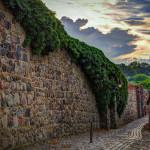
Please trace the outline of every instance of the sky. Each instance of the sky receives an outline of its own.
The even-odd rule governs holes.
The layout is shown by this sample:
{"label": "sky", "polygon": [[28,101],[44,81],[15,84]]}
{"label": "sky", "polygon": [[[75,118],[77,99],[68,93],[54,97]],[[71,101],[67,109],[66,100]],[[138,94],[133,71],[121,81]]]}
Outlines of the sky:
{"label": "sky", "polygon": [[129,63],[132,61],[140,61],[145,62],[145,61],[150,63],[150,0],[42,0],[46,5],[49,9],[56,12],[56,17],[61,20],[61,21],[69,35],[87,43],[88,44],[96,47],[102,50],[107,57],[112,61],[116,63]]}

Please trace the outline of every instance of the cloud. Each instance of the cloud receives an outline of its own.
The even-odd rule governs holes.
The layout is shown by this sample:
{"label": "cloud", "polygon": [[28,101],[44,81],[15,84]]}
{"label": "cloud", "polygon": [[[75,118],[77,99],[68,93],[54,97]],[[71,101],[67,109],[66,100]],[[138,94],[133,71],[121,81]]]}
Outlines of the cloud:
{"label": "cloud", "polygon": [[61,22],[69,28],[70,25],[71,29],[73,26],[73,28],[78,30],[80,27],[85,26],[88,22],[88,20],[86,19],[79,19],[74,22],[73,21],[73,20],[69,18],[64,16],[64,17],[61,18]]}
{"label": "cloud", "polygon": [[134,20],[129,20],[131,21],[124,21],[125,23],[131,26],[137,26],[146,25],[146,22]]}
{"label": "cloud", "polygon": [[[70,35],[83,41],[104,51],[105,55],[111,58],[121,59],[129,57],[130,58],[135,57],[139,59],[141,58],[146,59],[149,57],[146,55],[142,55],[143,52],[149,52],[150,50],[150,0],[70,0],[41,0],[46,2],[47,6],[52,10],[57,12],[56,15],[59,20],[64,16],[68,16],[64,18],[63,17],[62,21],[67,31]],[[86,19],[78,19],[79,18],[88,18]]]}
{"label": "cloud", "polygon": [[126,19],[127,20],[144,20],[144,18],[142,17],[135,17]]}
{"label": "cloud", "polygon": [[71,5],[74,4],[69,2],[65,4]]}
{"label": "cloud", "polygon": [[128,33],[129,30],[121,30],[120,28],[116,28],[112,29],[109,33],[105,34],[98,30],[93,27],[89,27],[85,29],[80,30],[80,27],[84,26],[89,21],[86,19],[79,19],[74,22],[73,21],[72,19],[66,17],[62,17],[61,21],[64,26],[65,30],[67,31],[69,35],[82,41],[92,46],[94,46],[98,48],[103,50],[107,57],[111,58],[118,57],[118,56],[131,53],[135,51],[136,45],[129,45],[131,42],[136,40],[137,36],[136,36],[129,34]]}
{"label": "cloud", "polygon": [[137,30],[143,34],[148,35],[150,35],[150,30]]}

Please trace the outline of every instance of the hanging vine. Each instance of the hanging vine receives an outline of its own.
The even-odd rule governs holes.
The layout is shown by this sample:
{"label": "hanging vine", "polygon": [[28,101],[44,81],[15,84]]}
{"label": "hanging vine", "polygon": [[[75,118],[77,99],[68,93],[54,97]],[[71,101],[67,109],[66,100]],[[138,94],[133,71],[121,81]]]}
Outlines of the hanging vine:
{"label": "hanging vine", "polygon": [[[117,103],[117,110],[120,116],[122,114],[127,104],[128,94],[127,81],[124,75],[117,66],[106,58],[102,51],[94,47],[92,47],[80,41],[69,36],[64,29],[64,28],[60,21],[55,17],[55,13],[47,8],[44,3],[40,0],[2,0],[5,7],[11,11],[13,15],[15,20],[19,22],[26,32],[26,37],[24,42],[24,46],[31,46],[33,54],[38,54],[47,55],[51,52],[55,51],[57,48],[66,49],[68,53],[72,59],[72,61],[78,65],[80,65],[90,82],[96,97],[96,101],[98,109],[101,115],[105,114],[108,107],[112,109],[115,104],[115,96]],[[119,87],[120,80],[122,83],[122,87]]]}

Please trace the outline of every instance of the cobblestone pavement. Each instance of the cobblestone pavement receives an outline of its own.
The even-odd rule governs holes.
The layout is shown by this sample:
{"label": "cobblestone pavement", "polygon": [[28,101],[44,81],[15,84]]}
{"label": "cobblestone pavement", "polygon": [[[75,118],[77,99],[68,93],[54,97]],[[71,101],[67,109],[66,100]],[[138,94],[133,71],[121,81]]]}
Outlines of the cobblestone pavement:
{"label": "cobblestone pavement", "polygon": [[[136,120],[124,127],[119,129],[111,130],[110,131],[105,133],[95,132],[94,135],[93,139],[93,143],[89,143],[89,134],[84,134],[71,136],[66,138],[63,138],[58,141],[58,144],[54,144],[48,145],[50,144],[45,144],[32,148],[31,147],[24,150],[67,150],[65,149],[72,150],[129,150],[127,149],[131,150],[132,149],[131,145],[133,145],[133,143],[137,142],[142,139],[142,136],[141,131],[144,125],[148,122],[148,118],[146,117],[144,117],[144,118]],[[135,150],[137,148],[136,146]]]}
{"label": "cobblestone pavement", "polygon": [[148,131],[144,129],[142,131],[142,139],[138,140],[131,145],[130,146],[128,150],[150,150],[150,131]]}

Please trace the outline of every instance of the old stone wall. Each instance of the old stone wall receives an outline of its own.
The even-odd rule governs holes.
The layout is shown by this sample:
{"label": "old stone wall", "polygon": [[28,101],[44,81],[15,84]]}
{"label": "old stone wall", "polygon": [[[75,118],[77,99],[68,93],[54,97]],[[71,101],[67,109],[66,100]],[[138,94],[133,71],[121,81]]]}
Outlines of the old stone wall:
{"label": "old stone wall", "polygon": [[137,95],[136,90],[137,86],[129,83],[128,86],[128,104],[122,116],[122,123],[126,123],[138,118],[137,102]]}
{"label": "old stone wall", "polygon": [[148,103],[147,105],[148,99],[150,94],[148,90],[144,90],[144,91],[143,95],[144,93],[143,97],[144,101],[143,110],[143,114],[144,116],[148,114],[149,110],[148,111],[149,107],[148,109]]}
{"label": "old stone wall", "polygon": [[148,109],[147,101],[148,101],[149,94],[147,90],[144,90],[143,86],[139,85],[133,85],[129,83],[128,86],[128,104],[121,118],[121,124],[130,122],[138,118],[143,117],[146,115],[147,115]]}
{"label": "old stone wall", "polygon": [[97,110],[95,97],[87,79],[79,66],[72,64],[70,58],[65,50],[64,51],[59,49],[48,56],[42,56],[32,55],[30,47],[24,48],[22,47],[25,36],[25,32],[18,23],[14,21],[11,13],[0,4],[0,142],[0,147],[6,148],[10,147],[44,140],[50,138],[57,137],[89,131],[90,124],[88,120],[93,119],[94,125],[94,129],[99,129],[99,115]]}
{"label": "old stone wall", "polygon": [[128,86],[128,104],[124,112],[120,118],[117,112],[117,108],[116,104],[115,107],[111,110],[108,109],[106,114],[102,117],[101,118],[101,128],[109,129],[114,128],[118,128],[118,126],[123,124],[128,123],[138,118],[140,118],[146,116],[148,113],[149,112],[147,103],[150,93],[150,91],[144,90],[143,86],[139,85],[134,85],[129,83]]}

